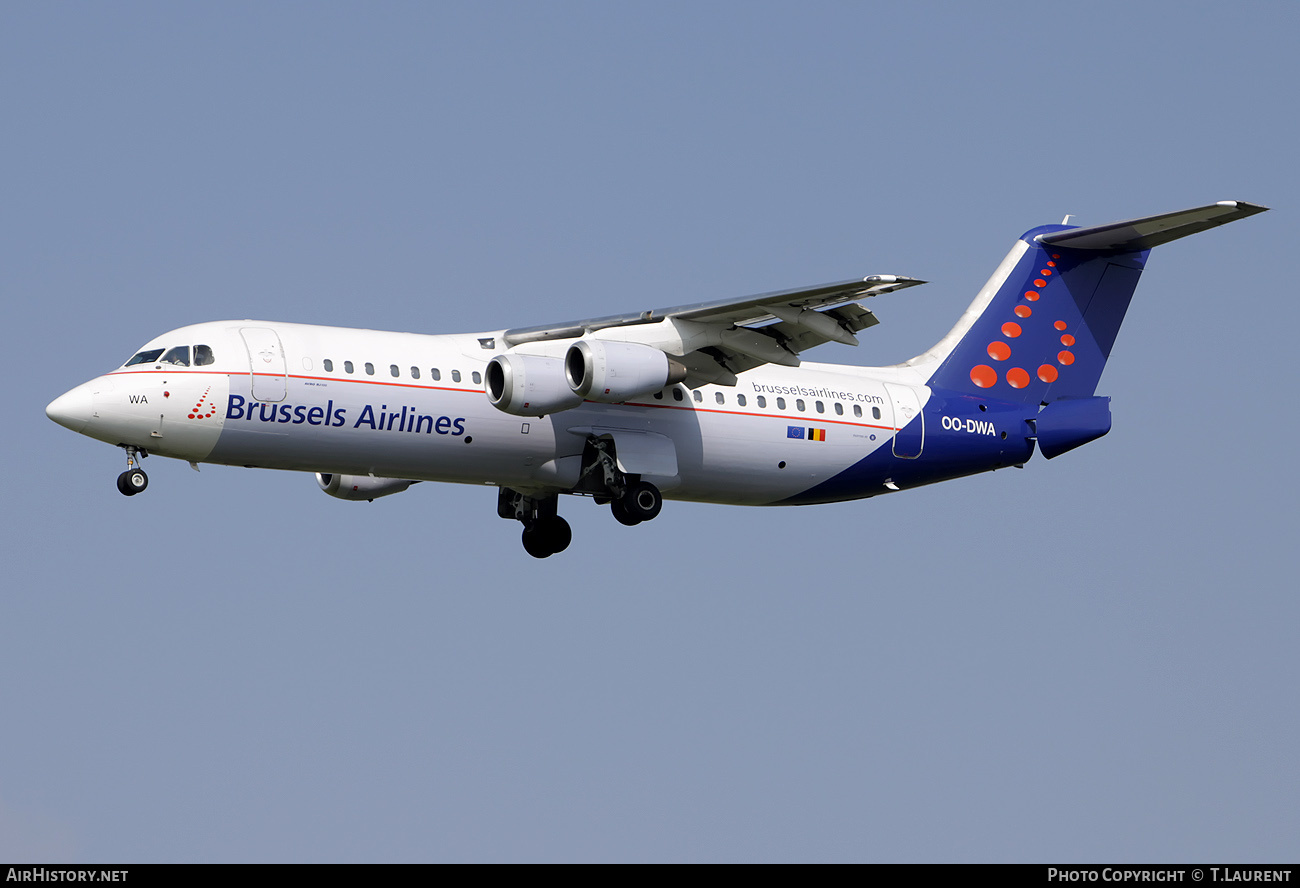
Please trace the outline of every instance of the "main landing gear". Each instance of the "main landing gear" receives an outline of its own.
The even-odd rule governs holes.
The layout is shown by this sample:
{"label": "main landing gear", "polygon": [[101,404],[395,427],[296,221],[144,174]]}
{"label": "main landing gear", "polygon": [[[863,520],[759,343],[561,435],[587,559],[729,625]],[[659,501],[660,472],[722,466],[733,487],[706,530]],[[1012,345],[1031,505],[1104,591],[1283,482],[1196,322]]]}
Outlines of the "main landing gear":
{"label": "main landing gear", "polygon": [[600,503],[609,502],[613,516],[618,522],[627,526],[632,526],[656,518],[662,507],[662,495],[656,486],[634,476],[630,478],[619,470],[614,454],[613,441],[605,438],[593,437],[588,439],[588,445],[584,455],[585,468],[580,483],[595,484],[599,490],[596,494],[596,501]]}
{"label": "main landing gear", "polygon": [[623,495],[610,501],[611,511],[617,521],[627,526],[634,526],[642,522],[652,520],[661,512],[663,502],[662,495],[656,486],[648,482],[638,481],[627,485]]}
{"label": "main landing gear", "polygon": [[523,525],[522,542],[526,552],[536,558],[545,558],[565,550],[571,542],[572,534],[569,523],[557,515],[558,496],[532,497],[508,488],[500,488],[498,500],[498,515],[503,518],[519,520]]}
{"label": "main landing gear", "polygon": [[[613,441],[593,437],[588,439],[583,461],[585,466],[578,483],[570,492],[590,494],[598,504],[609,504],[614,518],[623,525],[632,526],[654,519],[662,510],[663,498],[657,486],[634,475],[626,476],[618,469],[613,452]],[[563,551],[569,546],[572,536],[570,525],[557,514],[558,494],[537,496],[527,494],[508,488],[500,488],[498,500],[498,513],[501,518],[519,520],[524,526],[522,540],[525,550],[535,558],[545,558]]]}
{"label": "main landing gear", "polygon": [[144,491],[148,485],[148,475],[138,466],[140,460],[147,456],[147,452],[132,446],[126,446],[128,469],[117,477],[117,488],[123,495],[132,496]]}

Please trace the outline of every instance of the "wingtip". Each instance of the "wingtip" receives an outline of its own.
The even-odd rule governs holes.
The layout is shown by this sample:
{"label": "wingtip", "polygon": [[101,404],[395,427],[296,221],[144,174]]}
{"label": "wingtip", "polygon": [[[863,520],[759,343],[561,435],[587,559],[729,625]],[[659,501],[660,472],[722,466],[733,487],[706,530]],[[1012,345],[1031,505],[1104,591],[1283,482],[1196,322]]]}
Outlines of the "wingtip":
{"label": "wingtip", "polygon": [[1246,201],[1234,200],[1225,200],[1216,202],[1216,206],[1235,209],[1241,209],[1256,213],[1270,210],[1270,207],[1264,205]]}

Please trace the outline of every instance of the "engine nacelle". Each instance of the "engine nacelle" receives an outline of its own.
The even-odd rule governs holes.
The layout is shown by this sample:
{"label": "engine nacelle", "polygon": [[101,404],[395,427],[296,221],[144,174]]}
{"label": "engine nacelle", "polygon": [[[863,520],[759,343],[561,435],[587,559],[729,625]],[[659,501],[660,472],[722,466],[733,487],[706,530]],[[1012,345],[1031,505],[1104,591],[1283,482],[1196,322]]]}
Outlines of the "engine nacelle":
{"label": "engine nacelle", "polygon": [[331,496],[350,501],[370,500],[404,491],[415,481],[401,479],[317,473],[316,477],[318,484],[323,491]]}
{"label": "engine nacelle", "polygon": [[486,393],[490,402],[498,409],[513,415],[538,417],[572,408],[581,404],[583,399],[566,384],[564,370],[564,362],[561,358],[514,354],[497,355],[489,361],[485,371]]}
{"label": "engine nacelle", "polygon": [[600,402],[617,403],[653,392],[686,379],[687,369],[657,348],[641,344],[600,340],[580,340],[568,349],[564,362],[565,378],[573,392],[586,399]]}

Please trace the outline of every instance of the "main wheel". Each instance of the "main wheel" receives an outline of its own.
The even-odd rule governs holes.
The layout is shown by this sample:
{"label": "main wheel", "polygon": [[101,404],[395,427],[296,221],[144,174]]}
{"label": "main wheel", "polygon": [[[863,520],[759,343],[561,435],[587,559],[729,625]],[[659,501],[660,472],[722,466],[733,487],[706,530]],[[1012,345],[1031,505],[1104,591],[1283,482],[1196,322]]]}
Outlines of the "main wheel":
{"label": "main wheel", "polygon": [[629,513],[622,500],[615,500],[610,503],[611,512],[616,520],[620,523],[627,526],[634,526],[641,523],[641,519]]}
{"label": "main wheel", "polygon": [[572,539],[572,529],[566,520],[558,516],[552,516],[539,522],[539,529],[547,543],[552,554],[557,554],[568,548]]}
{"label": "main wheel", "polygon": [[146,473],[138,469],[134,469],[124,472],[118,476],[117,483],[118,490],[124,495],[132,496],[145,490],[148,485],[148,479]]}
{"label": "main wheel", "polygon": [[648,482],[642,481],[630,485],[621,501],[624,509],[628,515],[635,518],[639,521],[649,521],[656,517],[662,509],[662,495],[656,486]]}
{"label": "main wheel", "polygon": [[526,552],[534,558],[547,558],[553,553],[539,523],[526,525],[522,533],[522,543]]}
{"label": "main wheel", "polygon": [[565,550],[571,544],[572,532],[568,522],[558,516],[551,516],[526,526],[522,535],[522,542],[526,552],[536,558],[545,558]]}

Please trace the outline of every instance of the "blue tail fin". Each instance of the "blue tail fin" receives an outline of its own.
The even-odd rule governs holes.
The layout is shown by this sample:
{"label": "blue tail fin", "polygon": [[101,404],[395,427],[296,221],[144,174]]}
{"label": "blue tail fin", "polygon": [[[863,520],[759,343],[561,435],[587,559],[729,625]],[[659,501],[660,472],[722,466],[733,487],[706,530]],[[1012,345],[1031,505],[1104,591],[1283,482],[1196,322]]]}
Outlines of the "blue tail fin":
{"label": "blue tail fin", "polygon": [[1152,247],[1267,210],[1262,206],[1236,201],[1088,228],[1053,225],[1038,227],[1025,233],[950,334],[922,358],[939,364],[927,383],[934,387],[1027,403],[1048,403],[1067,398],[1083,398],[1093,395]]}

